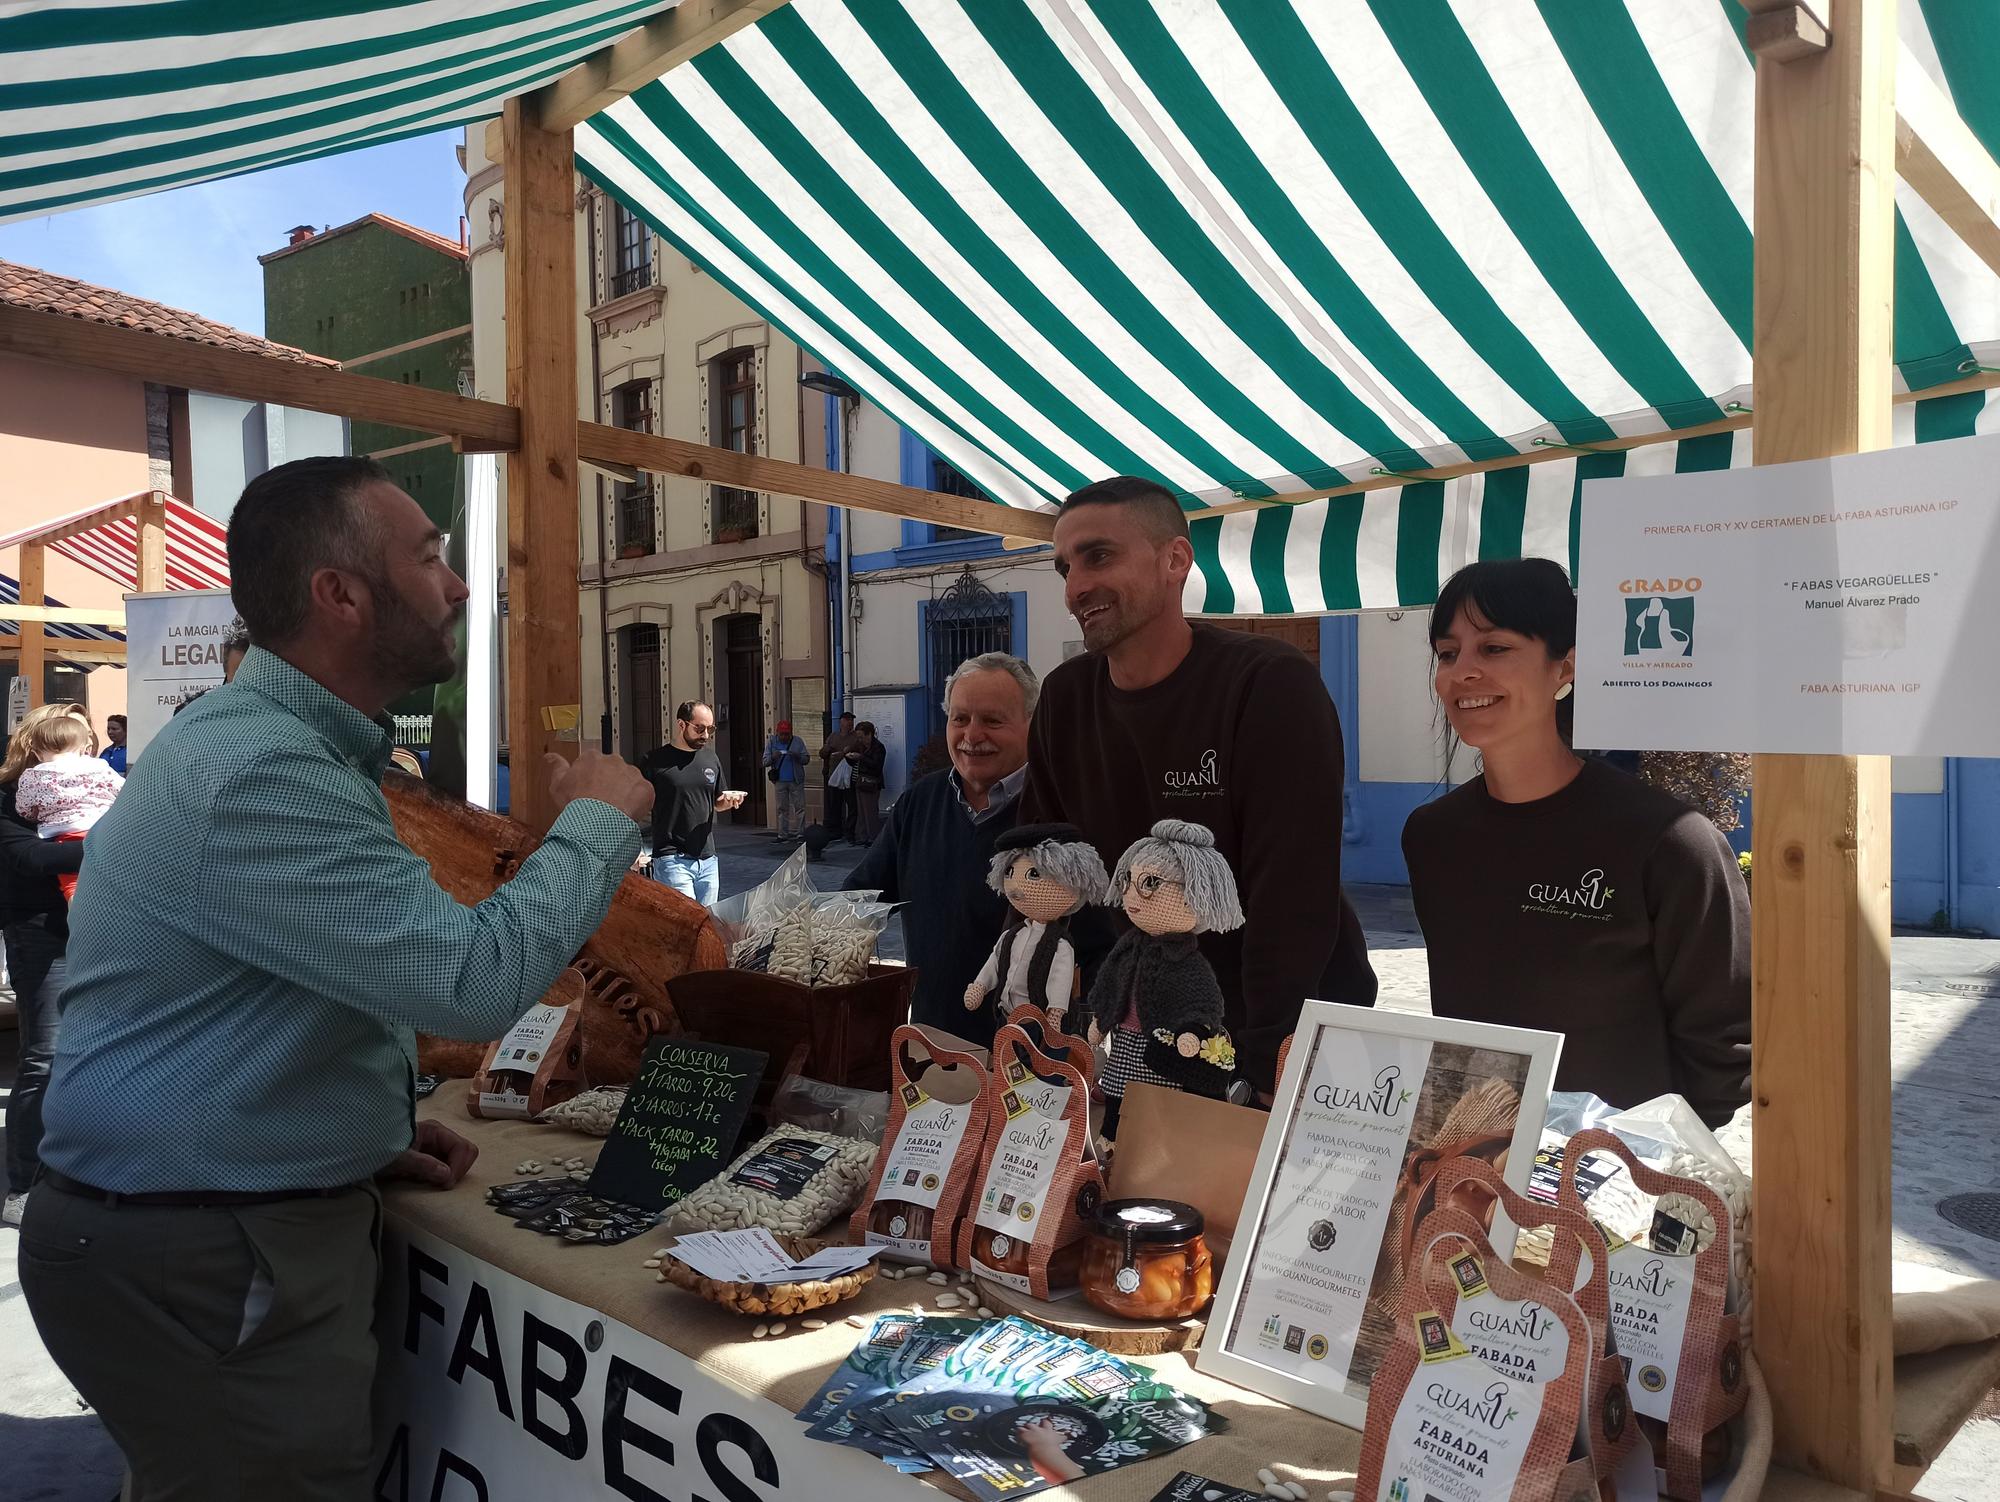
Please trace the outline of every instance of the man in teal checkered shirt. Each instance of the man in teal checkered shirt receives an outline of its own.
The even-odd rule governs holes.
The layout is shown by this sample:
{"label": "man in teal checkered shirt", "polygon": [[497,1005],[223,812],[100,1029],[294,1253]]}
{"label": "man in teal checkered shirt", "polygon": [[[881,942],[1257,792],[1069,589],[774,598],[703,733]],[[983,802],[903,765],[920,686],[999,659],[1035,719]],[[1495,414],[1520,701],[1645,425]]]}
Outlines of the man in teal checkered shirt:
{"label": "man in teal checkered shirt", "polygon": [[413,1127],[413,1029],[471,1040],[500,1037],[543,993],[599,924],[636,853],[653,791],[636,769],[594,752],[551,768],[561,816],[515,877],[479,907],[463,907],[432,882],[426,862],[398,841],[379,784],[392,746],[383,711],[405,692],[449,678],[466,587],[442,560],[439,531],[373,460],[325,457],[282,466],[250,483],[228,531],[233,598],[255,644],[232,683],[202,697],[146,747],[117,803],[92,832],[71,920],[68,988],[47,1104],[43,1178],[28,1198],[20,1250],[21,1282],[47,1347],[125,1452],[135,1499],[335,1499],[367,1496],[379,1201],[371,1181],[390,1173],[452,1186],[471,1163],[472,1145],[434,1122]]}

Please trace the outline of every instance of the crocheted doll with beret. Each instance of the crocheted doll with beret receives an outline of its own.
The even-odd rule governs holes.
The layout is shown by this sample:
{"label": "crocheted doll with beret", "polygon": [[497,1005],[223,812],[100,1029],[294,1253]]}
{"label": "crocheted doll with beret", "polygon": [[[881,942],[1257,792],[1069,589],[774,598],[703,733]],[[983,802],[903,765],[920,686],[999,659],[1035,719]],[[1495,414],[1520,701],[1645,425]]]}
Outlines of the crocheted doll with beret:
{"label": "crocheted doll with beret", "polygon": [[1000,1020],[1005,1022],[1018,1007],[1031,1004],[1044,1010],[1058,1027],[1069,1008],[1076,970],[1074,950],[1067,936],[1069,917],[1086,905],[1102,902],[1107,879],[1101,857],[1072,824],[1051,823],[1015,827],[997,838],[987,884],[1006,898],[1011,908],[1008,923],[983,968],[964,993],[965,1007],[972,1012],[997,999]]}

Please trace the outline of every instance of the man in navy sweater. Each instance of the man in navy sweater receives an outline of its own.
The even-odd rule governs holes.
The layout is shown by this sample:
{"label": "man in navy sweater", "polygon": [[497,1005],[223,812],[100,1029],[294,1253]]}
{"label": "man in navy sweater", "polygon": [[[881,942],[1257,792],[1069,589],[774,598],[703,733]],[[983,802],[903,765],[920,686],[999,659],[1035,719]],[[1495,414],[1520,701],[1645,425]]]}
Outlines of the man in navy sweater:
{"label": "man in navy sweater", "polygon": [[1037,677],[1027,663],[1004,653],[987,653],[964,662],[945,684],[946,741],[952,768],[917,780],[897,800],[869,851],[841,884],[847,889],[881,889],[885,901],[902,902],[907,959],[918,971],[911,1020],[986,1045],[995,1027],[989,1011],[967,1012],[962,997],[1000,935],[1007,913],[1005,901],[986,885],[997,838],[1017,822],[1018,799],[1026,773],[1029,724],[1040,692]]}

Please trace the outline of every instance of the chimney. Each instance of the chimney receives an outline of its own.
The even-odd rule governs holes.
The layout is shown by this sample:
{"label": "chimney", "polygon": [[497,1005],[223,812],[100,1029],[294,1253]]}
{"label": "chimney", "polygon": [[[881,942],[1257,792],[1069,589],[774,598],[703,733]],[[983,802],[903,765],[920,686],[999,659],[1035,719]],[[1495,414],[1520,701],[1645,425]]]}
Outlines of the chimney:
{"label": "chimney", "polygon": [[288,245],[296,246],[313,237],[316,231],[308,223],[292,227],[288,232]]}

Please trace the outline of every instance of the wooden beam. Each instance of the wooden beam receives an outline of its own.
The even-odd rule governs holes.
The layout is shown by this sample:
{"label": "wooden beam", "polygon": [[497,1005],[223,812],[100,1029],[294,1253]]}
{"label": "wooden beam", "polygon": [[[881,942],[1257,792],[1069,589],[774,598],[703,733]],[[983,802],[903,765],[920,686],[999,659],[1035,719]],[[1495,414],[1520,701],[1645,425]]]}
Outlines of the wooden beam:
{"label": "wooden beam", "polygon": [[147,494],[143,492],[105,505],[63,524],[37,534],[36,540],[47,545],[84,533],[111,522],[132,519]]}
{"label": "wooden beam", "polygon": [[[558,79],[525,97],[531,120],[548,130],[570,130],[605,108],[781,7],[788,0],[684,0],[678,5],[584,60]],[[502,161],[506,149],[501,120],[488,123],[486,152],[490,161]]]}
{"label": "wooden beam", "polygon": [[2000,275],[2000,166],[1959,116],[1956,109],[1921,65],[1907,52],[1901,55],[1896,74],[1896,164],[1898,173],[1990,269]]}
{"label": "wooden beam", "polygon": [[607,462],[653,473],[700,479],[713,483],[793,497],[818,504],[847,507],[999,535],[1047,541],[1053,538],[1054,513],[1031,511],[711,446],[587,422],[577,423],[579,453],[586,463]]}
{"label": "wooden beam", "polygon": [[1745,45],[1757,57],[1778,62],[1791,62],[1824,51],[1829,43],[1829,34],[1824,22],[1805,5],[1793,4],[1749,17],[1745,29]]}
{"label": "wooden beam", "polygon": [[[40,557],[30,560],[31,553],[41,554],[41,544],[31,542],[23,545],[21,593],[22,604],[0,604],[0,618],[30,623],[53,623],[123,627],[125,623],[124,607],[88,607],[54,606],[30,602],[29,576],[34,573],[39,579],[42,562]],[[43,592],[38,582],[33,594],[40,598]]]}
{"label": "wooden beam", "polygon": [[[1778,1461],[1870,1495],[1892,1481],[1892,1408],[1889,998],[1890,778],[1887,757],[1758,756],[1752,809],[1759,864],[1753,915],[1753,1082],[1758,1351],[1770,1391]],[[1896,0],[1838,0],[1826,52],[1787,64],[1764,56],[1756,66],[1754,374],[1756,460],[1764,465],[1881,448],[1891,441]]]}
{"label": "wooden beam", "polygon": [[246,350],[227,349],[129,328],[96,323],[60,314],[0,305],[0,353],[108,371],[181,389],[334,414],[427,432],[464,436],[487,448],[510,449],[519,441],[519,418],[511,407]]}
{"label": "wooden beam", "polygon": [[572,142],[569,131],[545,131],[532,122],[518,97],[505,105],[508,165],[504,208],[507,395],[519,415],[520,441],[507,460],[508,693],[507,713],[512,817],[541,832],[556,816],[541,753],[557,744],[551,726],[580,701],[578,566],[579,557],[578,370]]}
{"label": "wooden beam", "polygon": [[41,612],[45,611],[46,547],[41,541],[22,544],[20,551],[19,605],[12,607],[14,618],[21,622],[18,670],[27,683],[27,705],[30,710],[42,704],[45,658],[45,634]]}
{"label": "wooden beam", "polygon": [[[73,641],[62,638],[47,638],[45,642],[46,655],[60,659],[102,665],[125,666],[127,658],[126,644],[121,642]],[[0,634],[0,653],[20,653],[23,638],[17,634]]]}
{"label": "wooden beam", "polygon": [[137,514],[137,588],[141,593],[158,592],[166,589],[166,494],[153,490],[140,502]]}

